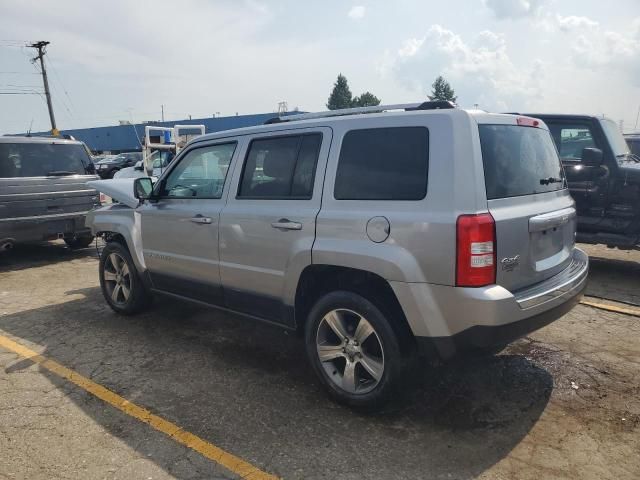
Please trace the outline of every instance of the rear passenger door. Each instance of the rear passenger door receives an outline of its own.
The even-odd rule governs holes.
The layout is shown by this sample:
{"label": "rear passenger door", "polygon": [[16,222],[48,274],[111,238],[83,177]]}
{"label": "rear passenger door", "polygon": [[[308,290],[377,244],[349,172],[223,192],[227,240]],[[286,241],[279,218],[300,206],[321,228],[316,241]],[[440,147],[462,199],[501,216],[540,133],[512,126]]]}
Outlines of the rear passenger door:
{"label": "rear passenger door", "polygon": [[229,199],[221,214],[220,227],[220,271],[226,305],[232,309],[268,320],[293,326],[293,300],[299,274],[311,261],[311,251],[315,236],[315,220],[321,205],[321,194],[326,160],[332,136],[329,127],[280,131],[254,136],[250,139],[240,168],[235,169]]}

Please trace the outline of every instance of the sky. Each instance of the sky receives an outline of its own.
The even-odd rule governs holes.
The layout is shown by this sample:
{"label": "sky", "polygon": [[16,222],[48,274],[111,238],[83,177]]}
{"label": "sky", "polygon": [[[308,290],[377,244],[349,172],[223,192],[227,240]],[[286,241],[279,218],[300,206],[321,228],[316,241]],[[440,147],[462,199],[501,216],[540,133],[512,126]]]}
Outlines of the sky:
{"label": "sky", "polygon": [[39,40],[50,40],[46,58],[58,129],[116,125],[119,120],[142,121],[161,119],[161,104],[167,120],[276,111],[278,102],[286,101],[290,109],[317,111],[326,109],[327,98],[339,72],[345,75],[354,96],[369,90],[388,104],[424,101],[436,76],[443,75],[455,89],[460,107],[498,111],[547,112],[603,114],[623,124],[624,131],[633,130],[640,110],[640,0],[449,0],[441,3],[416,0],[325,0],[321,1],[267,0],[100,1],[59,0],[54,3],[31,0],[1,0],[0,15],[0,134],[50,129],[40,72],[30,61],[36,51],[24,45]]}

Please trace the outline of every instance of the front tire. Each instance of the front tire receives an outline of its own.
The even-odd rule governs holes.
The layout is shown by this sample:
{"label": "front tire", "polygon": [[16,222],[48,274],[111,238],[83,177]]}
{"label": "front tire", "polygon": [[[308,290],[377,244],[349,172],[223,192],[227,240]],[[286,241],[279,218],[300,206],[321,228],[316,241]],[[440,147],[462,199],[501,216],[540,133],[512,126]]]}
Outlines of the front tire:
{"label": "front tire", "polygon": [[100,283],[103,295],[110,307],[117,313],[124,315],[131,315],[142,311],[148,304],[151,298],[144,286],[129,252],[123,245],[117,242],[109,242],[104,248],[100,257],[99,267]]}
{"label": "front tire", "polygon": [[328,294],[319,299],[310,312],[305,331],[305,342],[307,354],[315,372],[332,398],[338,402],[352,407],[369,408],[379,407],[388,400],[399,384],[404,363],[397,336],[384,314],[372,302],[357,294],[347,291],[337,291]]}

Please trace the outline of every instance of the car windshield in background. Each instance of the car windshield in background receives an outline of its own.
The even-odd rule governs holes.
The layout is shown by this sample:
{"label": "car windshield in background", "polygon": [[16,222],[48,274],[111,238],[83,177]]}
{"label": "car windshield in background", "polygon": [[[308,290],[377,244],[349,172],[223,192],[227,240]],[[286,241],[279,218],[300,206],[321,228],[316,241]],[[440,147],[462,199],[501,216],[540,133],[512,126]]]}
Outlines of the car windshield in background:
{"label": "car windshield in background", "polygon": [[629,147],[622,134],[618,125],[610,119],[600,119],[600,122],[614,154],[617,158],[626,157],[630,152]]}
{"label": "car windshield in background", "polygon": [[89,158],[82,144],[57,144],[35,143],[0,143],[0,178],[58,176],[81,174],[86,174],[85,163],[89,164]]}
{"label": "car windshield in background", "polygon": [[564,172],[552,139],[548,131],[543,129],[510,125],[480,125],[479,129],[484,166],[486,190],[488,199],[494,199],[548,192],[565,188]]}

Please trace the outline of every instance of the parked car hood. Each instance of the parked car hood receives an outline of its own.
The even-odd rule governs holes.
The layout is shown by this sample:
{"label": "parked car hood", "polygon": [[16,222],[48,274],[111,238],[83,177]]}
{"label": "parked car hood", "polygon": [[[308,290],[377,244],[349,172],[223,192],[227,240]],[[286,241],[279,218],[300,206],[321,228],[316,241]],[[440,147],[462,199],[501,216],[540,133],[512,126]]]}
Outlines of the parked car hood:
{"label": "parked car hood", "polygon": [[134,195],[134,190],[133,186],[135,179],[133,178],[122,178],[120,179],[98,180],[87,182],[88,185],[109,196],[119,202],[132,208],[136,208],[140,202]]}

